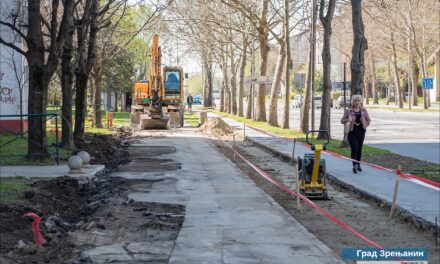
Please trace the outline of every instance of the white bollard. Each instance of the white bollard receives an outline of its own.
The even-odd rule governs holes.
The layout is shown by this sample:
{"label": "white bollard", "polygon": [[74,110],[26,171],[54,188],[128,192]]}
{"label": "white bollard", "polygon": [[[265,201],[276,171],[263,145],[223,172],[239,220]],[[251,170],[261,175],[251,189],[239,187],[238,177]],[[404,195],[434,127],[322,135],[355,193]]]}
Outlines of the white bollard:
{"label": "white bollard", "polygon": [[82,158],[76,155],[72,156],[68,159],[68,165],[70,169],[70,172],[68,173],[81,173],[81,168],[83,164],[83,162]]}
{"label": "white bollard", "polygon": [[79,151],[76,155],[80,157],[82,160],[83,165],[81,166],[84,168],[90,167],[89,163],[91,158],[88,152],[84,151]]}

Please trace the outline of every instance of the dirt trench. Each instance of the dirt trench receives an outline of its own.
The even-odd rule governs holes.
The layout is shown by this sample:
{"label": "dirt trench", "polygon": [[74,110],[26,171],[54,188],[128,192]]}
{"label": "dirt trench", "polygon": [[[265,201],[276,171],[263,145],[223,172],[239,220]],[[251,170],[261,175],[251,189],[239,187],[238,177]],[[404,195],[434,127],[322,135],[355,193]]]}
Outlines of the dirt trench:
{"label": "dirt trench", "polygon": [[[329,185],[329,194],[332,200],[326,201],[319,200],[313,201],[318,205],[345,222],[368,238],[387,248],[404,248],[429,247],[429,263],[437,263],[440,258],[440,241],[436,241],[436,235],[429,231],[419,229],[400,218],[389,219],[389,211],[381,207],[373,201],[354,193],[336,186]],[[301,203],[301,210],[296,209],[296,200],[264,179],[230,150],[224,143],[233,145],[229,138],[222,138],[223,141],[218,141],[216,145],[219,151],[232,160],[239,167],[261,188],[283,207],[299,222],[339,255],[342,248],[365,247],[373,247],[367,243],[330,220],[304,203]],[[248,141],[242,141],[235,144],[237,150],[253,163],[284,185],[295,190],[295,170],[293,166],[279,159],[269,152],[260,148]]]}

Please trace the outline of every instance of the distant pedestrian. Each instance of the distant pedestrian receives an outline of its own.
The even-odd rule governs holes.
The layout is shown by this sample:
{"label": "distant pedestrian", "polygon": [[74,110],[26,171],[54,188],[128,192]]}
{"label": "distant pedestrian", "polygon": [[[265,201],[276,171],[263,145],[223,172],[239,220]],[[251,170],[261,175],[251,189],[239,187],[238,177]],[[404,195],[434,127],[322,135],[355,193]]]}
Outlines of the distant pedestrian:
{"label": "distant pedestrian", "polygon": [[[362,148],[365,137],[366,130],[369,125],[371,121],[366,108],[362,108],[362,96],[358,95],[354,95],[352,98],[352,107],[345,110],[344,114],[341,120],[342,125],[349,124],[348,142],[351,148],[351,158],[360,162],[362,154]],[[362,170],[359,162],[353,161],[353,173],[361,172]]]}
{"label": "distant pedestrian", "polygon": [[188,111],[191,112],[192,110],[192,105],[194,101],[192,96],[191,95],[190,93],[187,97]]}

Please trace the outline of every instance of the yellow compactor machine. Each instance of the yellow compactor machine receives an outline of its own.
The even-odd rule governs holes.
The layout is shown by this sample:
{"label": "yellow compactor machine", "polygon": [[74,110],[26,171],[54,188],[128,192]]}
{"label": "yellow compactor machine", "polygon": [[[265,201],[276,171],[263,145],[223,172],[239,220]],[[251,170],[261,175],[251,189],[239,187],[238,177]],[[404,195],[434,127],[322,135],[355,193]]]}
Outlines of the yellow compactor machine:
{"label": "yellow compactor machine", "polygon": [[151,61],[150,68],[150,74],[149,79],[135,83],[134,90],[134,101],[131,112],[131,122],[133,126],[137,126],[140,129],[165,129],[171,127],[182,127],[184,123],[184,110],[183,71],[181,67],[162,67],[161,62],[161,49],[159,45],[159,37],[156,33],[153,38],[150,54]]}

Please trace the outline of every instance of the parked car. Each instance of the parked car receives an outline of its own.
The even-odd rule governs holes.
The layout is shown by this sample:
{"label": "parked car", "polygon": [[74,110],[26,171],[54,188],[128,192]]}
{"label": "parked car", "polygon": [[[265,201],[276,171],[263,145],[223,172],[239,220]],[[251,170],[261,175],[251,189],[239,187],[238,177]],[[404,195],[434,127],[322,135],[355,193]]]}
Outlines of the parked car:
{"label": "parked car", "polygon": [[293,100],[292,104],[293,108],[300,108],[302,105],[304,98],[304,96],[302,95],[296,95]]}
{"label": "parked car", "polygon": [[[336,102],[336,106],[335,107],[340,109],[343,108],[344,108],[344,96],[340,96],[340,98],[339,96]],[[346,102],[345,100],[346,107],[351,107],[351,98],[350,96],[346,96]]]}
{"label": "parked car", "polygon": [[195,95],[193,98],[193,104],[202,104],[202,96],[200,95]]}

